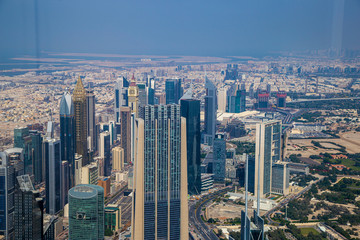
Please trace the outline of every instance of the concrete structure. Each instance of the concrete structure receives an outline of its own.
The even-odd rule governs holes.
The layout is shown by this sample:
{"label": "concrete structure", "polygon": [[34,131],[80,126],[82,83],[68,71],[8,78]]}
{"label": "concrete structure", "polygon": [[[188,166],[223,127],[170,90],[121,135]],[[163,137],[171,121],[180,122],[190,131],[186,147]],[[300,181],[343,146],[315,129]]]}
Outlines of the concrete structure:
{"label": "concrete structure", "polygon": [[272,167],[272,181],[271,192],[277,194],[285,195],[289,194],[289,178],[290,172],[289,174],[289,169],[286,162],[282,162],[278,162],[273,164]]}
{"label": "concrete structure", "polygon": [[137,87],[135,79],[133,74],[128,90],[128,106],[130,107],[131,111],[131,113],[134,113],[136,117],[138,116],[139,100],[139,88]]}
{"label": "concrete structure", "polygon": [[117,171],[121,171],[124,167],[124,149],[120,147],[116,147],[112,149],[112,155],[113,163],[112,170]]}
{"label": "concrete structure", "polygon": [[104,190],[104,197],[108,196],[110,193],[110,187],[111,181],[109,177],[102,177],[104,178],[99,178],[98,181],[97,185],[102,187]]}
{"label": "concrete structure", "polygon": [[81,178],[80,183],[83,184],[88,184],[97,185],[98,183],[98,175],[99,177],[98,171],[98,167],[96,162],[91,163],[81,168]]}
{"label": "concrete structure", "polygon": [[156,106],[148,105],[142,110],[142,116],[135,121],[135,155],[134,190],[131,233],[134,240],[153,239],[188,239],[188,216],[187,183],[186,130],[186,120],[180,116],[180,106],[173,104],[171,105],[160,105]]}
{"label": "concrete structure", "polygon": [[214,175],[212,174],[202,173],[201,176],[201,192],[204,193],[202,192],[207,192],[209,190],[213,188],[214,182]]}

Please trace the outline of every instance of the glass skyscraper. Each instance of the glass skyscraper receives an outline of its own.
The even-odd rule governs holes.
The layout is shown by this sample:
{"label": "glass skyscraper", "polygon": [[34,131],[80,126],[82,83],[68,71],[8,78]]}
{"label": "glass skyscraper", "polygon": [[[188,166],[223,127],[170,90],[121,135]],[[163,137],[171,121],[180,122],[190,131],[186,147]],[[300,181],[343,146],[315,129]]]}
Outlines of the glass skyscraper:
{"label": "glass skyscraper", "polygon": [[205,103],[205,141],[208,145],[212,146],[215,135],[216,129],[216,122],[217,100],[217,91],[215,86],[205,75],[205,86],[206,90]]}
{"label": "glass skyscraper", "polygon": [[29,133],[29,129],[26,127],[22,127],[24,128],[15,128],[14,131],[14,148],[23,148],[24,152],[24,172],[28,174],[33,174],[32,155],[31,147],[32,149],[31,137]]}
{"label": "glass skyscraper", "polygon": [[200,130],[200,101],[193,99],[184,99],[180,101],[181,107],[181,116],[185,118],[186,120],[187,147],[187,151],[188,185],[188,194],[193,195],[201,194],[201,171],[200,148],[201,135]]}
{"label": "glass skyscraper", "polygon": [[30,130],[31,142],[32,142],[31,147],[31,155],[33,166],[33,173],[35,181],[35,183],[39,183],[42,182],[43,178],[42,173],[42,137],[41,133],[35,130]]}
{"label": "glass skyscraper", "polygon": [[128,91],[129,83],[127,79],[123,77],[119,77],[116,82],[115,85],[115,97],[114,106],[115,122],[118,123],[120,122],[120,117],[121,119],[120,112],[120,108],[123,107],[128,106]]}
{"label": "glass skyscraper", "polygon": [[165,86],[166,100],[166,104],[178,104],[179,100],[182,96],[182,90],[181,83],[181,79],[166,79]]}
{"label": "glass skyscraper", "polygon": [[180,116],[180,105],[170,104],[172,105],[162,105],[156,106],[148,105],[141,109],[139,118],[135,120],[135,157],[134,190],[132,221],[132,229],[133,239],[137,240],[174,239],[188,239],[188,216],[187,193],[187,168],[186,145],[186,120]]}
{"label": "glass skyscraper", "polygon": [[80,184],[69,190],[69,240],[95,240],[104,239],[104,190],[101,186],[86,184]]}
{"label": "glass skyscraper", "polygon": [[223,134],[216,134],[215,138],[213,142],[213,168],[214,180],[217,181],[224,181],[225,177],[226,167],[225,169],[226,161],[226,146],[225,135]]}

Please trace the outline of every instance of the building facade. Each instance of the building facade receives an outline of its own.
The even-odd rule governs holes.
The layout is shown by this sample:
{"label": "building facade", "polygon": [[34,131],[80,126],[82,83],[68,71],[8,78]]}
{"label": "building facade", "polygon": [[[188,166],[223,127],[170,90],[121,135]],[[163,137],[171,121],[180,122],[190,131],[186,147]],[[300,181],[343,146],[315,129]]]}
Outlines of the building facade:
{"label": "building facade", "polygon": [[132,239],[138,240],[169,239],[188,239],[188,215],[187,192],[187,172],[186,141],[186,120],[181,118],[179,105],[172,104],[172,105],[145,106],[135,124],[135,160],[134,187],[133,207],[132,216]]}
{"label": "building facade", "polygon": [[93,153],[96,149],[97,140],[96,136],[96,132],[95,109],[95,96],[93,90],[87,90],[86,93],[86,97],[87,117],[87,130],[88,146],[88,150]]}
{"label": "building facade", "polygon": [[128,106],[128,91],[129,83],[126,78],[122,77],[119,77],[116,82],[115,85],[115,93],[114,110],[114,114],[115,114],[114,118],[116,123],[119,123],[121,118],[120,113],[120,108],[126,106]]}
{"label": "building facade", "polygon": [[120,147],[116,147],[112,149],[112,155],[113,163],[112,170],[119,171],[121,171],[124,167],[124,149]]}
{"label": "building facade", "polygon": [[178,104],[179,102],[179,100],[182,96],[182,90],[181,83],[181,79],[166,79],[165,86],[166,100],[166,104]]}
{"label": "building facade", "polygon": [[206,90],[205,103],[205,131],[204,140],[208,145],[212,146],[216,131],[216,123],[217,101],[217,91],[215,86],[205,75],[205,86]]}
{"label": "building facade", "polygon": [[127,163],[131,162],[131,109],[128,107],[124,107],[120,109],[121,121],[121,132],[120,145],[124,150],[124,162]]}

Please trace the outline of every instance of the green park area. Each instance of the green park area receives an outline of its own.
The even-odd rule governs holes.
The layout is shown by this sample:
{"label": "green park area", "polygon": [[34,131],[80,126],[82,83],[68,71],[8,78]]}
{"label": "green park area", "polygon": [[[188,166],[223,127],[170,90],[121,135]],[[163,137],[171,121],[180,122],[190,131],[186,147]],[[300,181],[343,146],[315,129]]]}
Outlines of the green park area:
{"label": "green park area", "polygon": [[314,236],[319,235],[320,237],[320,233],[313,228],[300,228],[301,235],[305,236],[306,238],[310,233],[311,232]]}

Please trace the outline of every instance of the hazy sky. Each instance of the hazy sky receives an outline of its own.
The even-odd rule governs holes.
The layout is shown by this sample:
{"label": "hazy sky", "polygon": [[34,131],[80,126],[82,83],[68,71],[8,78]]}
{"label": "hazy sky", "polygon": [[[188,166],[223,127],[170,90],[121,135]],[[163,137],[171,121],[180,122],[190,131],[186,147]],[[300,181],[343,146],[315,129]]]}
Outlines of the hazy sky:
{"label": "hazy sky", "polygon": [[[0,0],[0,56],[5,57],[19,56],[27,54],[35,55],[37,51],[97,53],[138,54],[226,56],[233,55],[248,55],[265,54],[273,51],[329,48],[331,44],[332,30],[333,0],[177,0],[23,0]],[[360,0],[345,0],[343,38],[342,43],[343,47],[360,49]]]}

